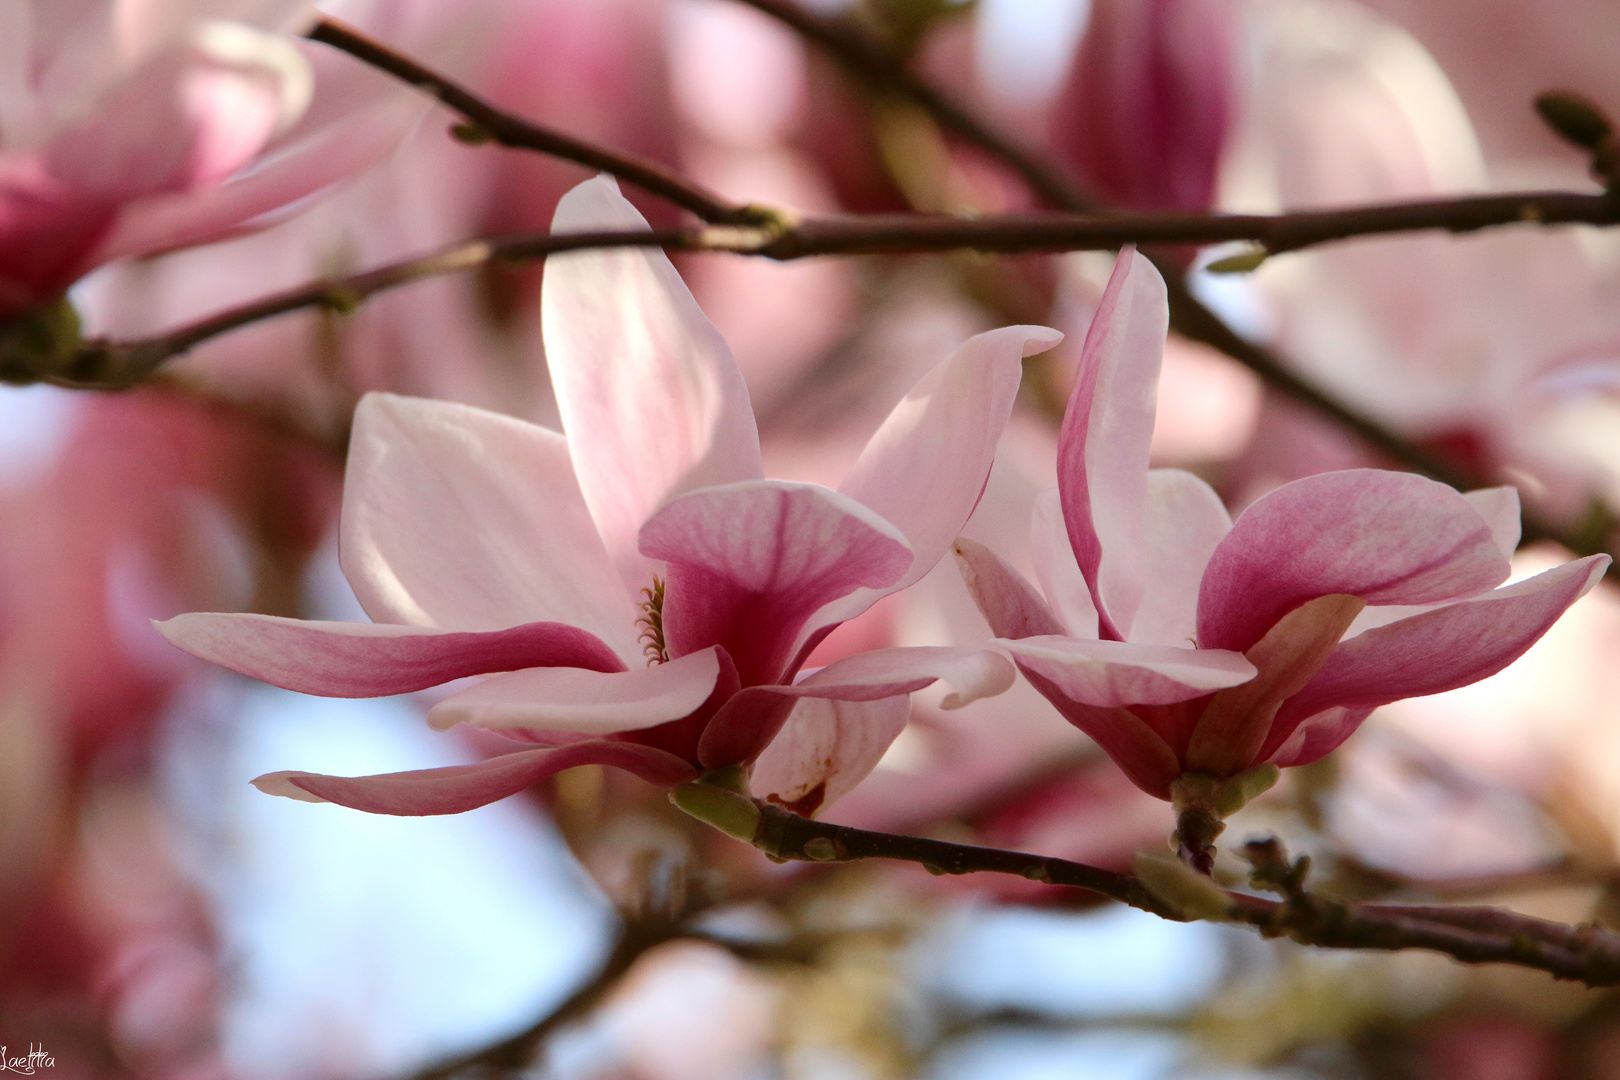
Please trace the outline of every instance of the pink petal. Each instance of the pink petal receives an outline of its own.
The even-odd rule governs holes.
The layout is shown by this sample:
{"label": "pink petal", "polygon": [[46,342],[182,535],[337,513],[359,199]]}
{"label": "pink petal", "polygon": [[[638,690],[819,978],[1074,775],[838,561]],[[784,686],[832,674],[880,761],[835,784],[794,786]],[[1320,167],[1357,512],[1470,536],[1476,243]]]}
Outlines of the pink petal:
{"label": "pink petal", "polygon": [[1203,578],[1198,610],[1198,644],[1208,648],[1248,649],[1286,612],[1315,597],[1335,593],[1360,596],[1372,605],[1430,603],[1475,594],[1501,582],[1510,570],[1484,517],[1454,489],[1414,474],[1360,469],[1311,476],[1275,489],[1248,508],[1212,556]]}
{"label": "pink petal", "polygon": [[1035,672],[1067,700],[1086,705],[1101,707],[1172,704],[1187,701],[1219,689],[1241,684],[1256,676],[1256,668],[1238,652],[1059,637],[1036,637],[1013,641],[999,641],[1026,673]]}
{"label": "pink petal", "polygon": [[1016,675],[1011,664],[992,650],[954,647],[918,647],[875,650],[842,659],[790,686],[758,686],[742,690],[719,711],[703,734],[698,753],[706,768],[753,760],[769,744],[791,712],[795,700],[808,697],[844,701],[873,701],[905,695],[943,679],[952,688],[940,704],[947,709],[959,708],[979,698],[999,694],[1010,687]]}
{"label": "pink petal", "polygon": [[1372,707],[1352,708],[1335,707],[1318,713],[1299,724],[1283,744],[1266,758],[1281,768],[1314,763],[1342,745],[1374,711]]}
{"label": "pink petal", "polygon": [[669,662],[644,668],[608,673],[577,668],[537,667],[490,678],[439,703],[429,713],[429,724],[442,730],[465,722],[489,729],[515,728],[603,735],[651,727],[686,716],[703,704],[714,688],[721,669],[715,649],[707,649]]}
{"label": "pink petal", "polygon": [[1146,259],[1130,248],[1122,251],[1082,348],[1080,365],[1060,434],[1058,472],[1065,520],[1072,548],[1099,610],[1102,637],[1122,641],[1141,599],[1146,538],[1146,486],[1159,371],[1168,324],[1168,311],[1164,281]]}
{"label": "pink petal", "polygon": [[1582,558],[1506,587],[1373,629],[1339,644],[1314,679],[1282,707],[1261,757],[1270,757],[1302,721],[1333,707],[1368,709],[1397,700],[1442,692],[1469,684],[1500,671],[1534,644],[1572,603],[1595,585],[1611,560],[1605,554]]}
{"label": "pink petal", "polygon": [[1175,469],[1156,469],[1148,473],[1146,575],[1141,603],[1126,635],[1129,641],[1147,644],[1184,645],[1195,640],[1198,596],[1202,577],[1213,551],[1231,529],[1231,520],[1221,499],[1208,484],[1193,474]]}
{"label": "pink petal", "polygon": [[1522,528],[1520,500],[1518,490],[1510,485],[1465,492],[1463,496],[1484,518],[1491,530],[1493,540],[1504,557],[1511,559],[1520,543]]}
{"label": "pink petal", "polygon": [[1183,771],[1177,755],[1157,732],[1139,717],[1122,707],[1098,707],[1073,700],[1051,681],[1020,663],[1020,668],[1031,685],[1052,703],[1067,720],[1095,741],[1134,783],[1145,792],[1161,799],[1170,799],[1169,786]]}
{"label": "pink petal", "polygon": [[1016,639],[1045,635],[1063,635],[1065,630],[1033,588],[1017,571],[985,546],[966,538],[958,538],[954,549],[965,586],[996,637]]}
{"label": "pink petal", "polygon": [[170,642],[193,655],[284,689],[326,697],[372,697],[412,692],[467,676],[537,667],[590,668],[594,672],[624,671],[623,662],[603,642],[578,628],[558,623],[538,622],[490,632],[447,632],[411,626],[306,621],[253,614],[189,613],[154,625]]}
{"label": "pink petal", "polygon": [[[1063,340],[1061,332],[1038,326],[1011,326],[977,335],[925,375],[893,410],[868,443],[839,490],[875,511],[902,531],[917,557],[905,575],[882,591],[896,591],[917,581],[940,561],[978,503],[1021,381],[1022,359],[1051,348]],[[872,595],[840,607],[824,621],[840,621],[855,615],[878,597]]]}
{"label": "pink petal", "polygon": [[522,751],[471,764],[359,777],[342,777],[293,771],[269,773],[252,781],[263,792],[309,802],[330,802],[371,813],[407,816],[421,816],[460,813],[506,798],[564,769],[586,764],[601,764],[623,769],[659,786],[670,786],[696,778],[696,770],[681,759],[659,750],[630,743],[595,740],[556,748]]}
{"label": "pink petal", "polygon": [[[543,331],[548,364],[582,492],[617,568],[632,590],[646,585],[655,566],[637,550],[640,527],[666,502],[696,489],[762,477],[757,433],[746,387],[728,348],[662,252],[623,249],[554,256],[546,261],[542,293]],[[579,185],[560,201],[552,229],[555,233],[646,228],[646,222],[620,194],[612,179],[604,176]]]}
{"label": "pink petal", "polygon": [[1232,776],[1254,765],[1271,732],[1273,721],[1284,701],[1302,690],[1324,665],[1349,625],[1366,604],[1358,597],[1334,593],[1308,602],[1285,615],[1245,656],[1258,670],[1257,676],[1247,683],[1217,691],[1201,712],[1182,757],[1187,768],[1220,776]]}
{"label": "pink petal", "polygon": [[718,644],[724,646],[736,663],[744,685],[776,682],[783,676],[807,619],[824,605],[863,587],[882,587],[898,579],[913,561],[908,545],[894,527],[853,499],[814,485],[762,480],[707,489],[675,500],[649,520],[641,532],[641,553],[668,564],[662,627],[672,657]]}
{"label": "pink petal", "polygon": [[1098,637],[1098,615],[1089,587],[1077,564],[1064,521],[1060,489],[1053,487],[1037,495],[1031,519],[1031,556],[1040,584],[1053,612],[1065,627],[1064,632],[1080,638],[1094,639]]}
{"label": "pink petal", "polygon": [[756,795],[808,817],[845,795],[870,773],[910,719],[910,700],[903,695],[871,701],[839,701],[806,697],[798,701],[780,732],[758,760],[749,784]]}
{"label": "pink petal", "polygon": [[369,393],[356,412],[344,493],[341,547],[343,569],[366,611],[377,621],[482,630],[546,619],[578,625],[610,643],[622,657],[639,662],[635,625],[637,614],[611,566],[575,484],[563,437],[532,424],[462,404]]}

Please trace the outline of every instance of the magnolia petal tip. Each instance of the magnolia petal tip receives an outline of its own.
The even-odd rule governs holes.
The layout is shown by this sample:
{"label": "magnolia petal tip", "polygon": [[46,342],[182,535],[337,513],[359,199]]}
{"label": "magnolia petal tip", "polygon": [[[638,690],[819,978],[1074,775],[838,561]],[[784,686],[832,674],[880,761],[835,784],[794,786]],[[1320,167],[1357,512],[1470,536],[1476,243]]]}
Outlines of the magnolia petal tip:
{"label": "magnolia petal tip", "polygon": [[329,801],[306,790],[297,784],[295,778],[308,774],[292,771],[282,771],[264,774],[249,781],[253,786],[263,793],[310,803],[325,803]]}

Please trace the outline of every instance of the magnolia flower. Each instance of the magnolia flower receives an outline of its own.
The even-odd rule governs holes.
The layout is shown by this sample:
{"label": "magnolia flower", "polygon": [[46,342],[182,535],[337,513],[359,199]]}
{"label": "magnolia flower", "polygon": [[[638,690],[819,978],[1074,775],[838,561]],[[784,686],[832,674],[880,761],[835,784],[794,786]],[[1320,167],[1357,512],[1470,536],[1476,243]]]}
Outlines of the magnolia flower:
{"label": "magnolia flower", "polygon": [[[372,394],[358,407],[346,478],[340,544],[343,569],[374,624],[319,623],[249,614],[188,614],[159,625],[166,637],[193,654],[286,688],[330,696],[372,696],[413,691],[471,675],[499,673],[438,703],[428,718],[439,729],[466,722],[542,746],[458,767],[354,778],[282,771],[254,781],[266,792],[391,814],[457,813],[509,795],[558,770],[587,762],[614,765],[666,786],[755,759],[780,731],[795,753],[768,795],[807,814],[840,795],[867,773],[906,722],[909,692],[945,678],[952,706],[1007,689],[1014,669],[993,651],[957,648],[884,649],[853,655],[800,678],[807,655],[835,626],[921,577],[943,555],[977,502],[1016,393],[1023,356],[1053,346],[1061,335],[1040,327],[1010,327],[974,337],[918,383],[873,437],[840,489],[763,479],[749,395],[726,348],[662,253],[623,250],[552,257],[544,271],[542,327],[565,435],[465,405]],[[646,227],[609,178],[576,187],[557,208],[557,232]]]}
{"label": "magnolia flower", "polygon": [[348,108],[378,94],[369,89],[328,103],[319,122],[294,130],[316,93],[312,66],[298,44],[283,34],[310,20],[310,0],[266,0],[250,7],[236,0],[205,0],[199,3],[62,5],[54,0],[13,0],[0,11],[0,321],[52,301],[88,270],[118,257],[151,253],[220,238],[254,218],[303,198],[379,157],[420,107],[402,108],[403,94],[362,110]]}
{"label": "magnolia flower", "polygon": [[1501,589],[1519,534],[1517,495],[1507,487],[1464,494],[1413,474],[1361,469],[1315,475],[1280,487],[1257,501],[1233,523],[1213,489],[1189,472],[1147,468],[1157,377],[1168,318],[1163,281],[1146,260],[1129,250],[1120,258],[1082,349],[1080,368],[1060,435],[1059,486],[1038,504],[1033,523],[1035,559],[1045,598],[987,548],[959,540],[959,559],[979,607],[1024,674],[1071,722],[1092,737],[1144,791],[1167,800],[1182,777],[1231,779],[1259,766],[1308,765],[1335,749],[1381,704],[1459,687],[1493,674],[1523,653],[1601,576],[1610,559],[1592,555]]}

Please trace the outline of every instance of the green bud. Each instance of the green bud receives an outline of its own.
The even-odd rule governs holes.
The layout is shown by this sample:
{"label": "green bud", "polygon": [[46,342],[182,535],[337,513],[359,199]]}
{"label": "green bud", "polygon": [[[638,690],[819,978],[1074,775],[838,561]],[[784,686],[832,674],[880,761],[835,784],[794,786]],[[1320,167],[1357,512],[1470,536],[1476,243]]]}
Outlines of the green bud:
{"label": "green bud", "polygon": [[1562,137],[1575,145],[1588,149],[1595,149],[1613,133],[1608,119],[1594,103],[1581,95],[1568,91],[1549,91],[1536,96],[1534,103],[1535,109],[1549,126]]}
{"label": "green bud", "polygon": [[675,786],[669,793],[670,801],[686,813],[718,829],[731,837],[750,843],[754,842],[761,816],[759,809],[751,799],[734,791],[701,782],[690,782]]}
{"label": "green bud", "polygon": [[1274,786],[1280,776],[1280,769],[1273,763],[1265,762],[1228,779],[1221,784],[1215,795],[1215,810],[1223,818],[1228,817]]}
{"label": "green bud", "polygon": [[77,353],[83,341],[79,316],[66,296],[30,309],[0,324],[0,380],[20,384],[34,383],[62,372]]}
{"label": "green bud", "polygon": [[1252,272],[1264,263],[1270,254],[1264,247],[1258,247],[1215,260],[1204,267],[1206,272],[1214,274],[1232,274]]}
{"label": "green bud", "polygon": [[494,141],[494,134],[482,126],[468,122],[460,122],[450,126],[449,133],[457,141],[470,146],[479,146],[486,145]]}
{"label": "green bud", "polygon": [[1172,856],[1139,851],[1135,859],[1135,875],[1153,895],[1185,918],[1220,921],[1230,918],[1232,900],[1219,885]]}

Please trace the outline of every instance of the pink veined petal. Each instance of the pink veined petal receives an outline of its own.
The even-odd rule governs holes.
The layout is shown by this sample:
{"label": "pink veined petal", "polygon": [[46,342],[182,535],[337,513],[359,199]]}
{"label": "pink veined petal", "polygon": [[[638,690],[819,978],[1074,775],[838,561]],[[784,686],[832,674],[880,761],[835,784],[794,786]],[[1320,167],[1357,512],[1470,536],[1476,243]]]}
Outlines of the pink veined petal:
{"label": "pink veined petal", "polygon": [[998,441],[1010,415],[1022,376],[1022,359],[1056,346],[1064,336],[1056,330],[1035,326],[1011,326],[976,335],[923,377],[894,409],[868,443],[839,490],[875,511],[904,534],[917,557],[905,575],[874,595],[854,597],[817,623],[841,621],[858,613],[884,593],[900,590],[919,580],[943,557],[978,503],[990,471]]}
{"label": "pink veined petal", "polygon": [[1216,549],[1203,576],[1198,609],[1198,641],[1202,647],[1245,650],[1285,613],[1316,596],[1338,593],[1360,596],[1372,605],[1430,603],[1479,593],[1501,582],[1510,570],[1484,517],[1453,488],[1413,474],[1359,469],[1310,476],[1275,489],[1249,507]]}
{"label": "pink veined petal", "polygon": [[1182,772],[1181,763],[1166,741],[1142,719],[1123,707],[1103,707],[1090,705],[1074,700],[1044,676],[1020,663],[1019,667],[1031,685],[1059,710],[1064,718],[1094,740],[1136,786],[1154,797],[1169,800],[1169,786]]}
{"label": "pink veined petal", "polygon": [[1397,700],[1442,692],[1469,684],[1500,671],[1534,644],[1571,604],[1595,585],[1611,560],[1604,554],[1573,561],[1512,585],[1370,630],[1338,644],[1312,682],[1283,705],[1261,757],[1270,758],[1301,722],[1325,710],[1339,706],[1368,709]]}
{"label": "pink veined petal", "polygon": [[443,730],[465,722],[489,729],[513,728],[604,735],[656,726],[691,714],[708,699],[721,670],[715,649],[708,649],[651,667],[608,673],[577,668],[533,668],[493,677],[440,702],[429,712],[429,725]]}
{"label": "pink veined petal", "polygon": [[843,796],[869,774],[906,725],[910,714],[910,700],[904,695],[869,701],[841,701],[813,698],[799,699],[777,737],[759,758],[750,780],[750,788],[759,796],[808,818]]}
{"label": "pink veined petal", "polygon": [[1287,739],[1268,759],[1281,768],[1314,763],[1342,745],[1374,711],[1373,707],[1355,708],[1335,707],[1316,714],[1297,725]]}
{"label": "pink veined petal", "polygon": [[965,586],[996,637],[1014,639],[1038,636],[1064,635],[1066,631],[1032,587],[1017,571],[984,545],[965,538],[958,538],[954,549]]}
{"label": "pink veined petal", "polygon": [[[746,387],[728,348],[661,251],[620,249],[553,256],[546,261],[542,290],[543,335],[550,372],[581,489],[616,567],[632,591],[647,584],[655,567],[637,548],[639,528],[667,501],[701,488],[763,477],[757,432]],[[560,201],[553,226],[554,233],[647,228],[645,221],[620,194],[613,179],[603,176],[579,185]]]}
{"label": "pink veined petal", "polygon": [[1131,247],[1121,252],[1082,349],[1078,375],[1065,412],[1059,443],[1058,474],[1065,521],[1072,548],[1097,606],[1102,637],[1122,641],[1140,602],[1143,588],[1148,460],[1162,353],[1168,326],[1168,310],[1164,282],[1152,265]]}
{"label": "pink veined petal", "polygon": [[1011,663],[991,650],[956,647],[917,647],[873,650],[840,660],[790,686],[757,686],[740,691],[717,713],[706,729],[699,747],[699,759],[709,768],[752,760],[769,744],[791,712],[794,701],[808,697],[845,701],[872,701],[908,694],[942,679],[952,688],[941,703],[947,709],[959,708],[979,698],[1002,693],[1011,686],[1016,676]]}
{"label": "pink veined petal", "polygon": [[1172,704],[1190,700],[1220,689],[1244,683],[1255,676],[1256,668],[1238,652],[1107,641],[1090,641],[1066,637],[1039,637],[999,641],[1024,671],[1037,673],[1067,699],[1086,705],[1101,707]]}
{"label": "pink veined petal", "polygon": [[882,587],[898,579],[912,562],[912,553],[898,530],[855,500],[815,485],[762,480],[700,490],[676,500],[657,513],[641,530],[641,551],[646,557],[665,560],[667,568],[663,621],[665,640],[672,657],[718,644],[730,652],[745,686],[778,682],[783,676],[807,619],[827,603],[863,587]]}
{"label": "pink veined petal", "polygon": [[634,642],[636,611],[607,558],[572,476],[566,444],[560,435],[516,419],[460,404],[372,393],[357,408],[346,477],[341,535],[341,564],[363,607],[376,621],[483,630],[548,618],[580,626],[608,642],[621,656],[637,662],[641,653]]}
{"label": "pink veined petal", "polygon": [[663,751],[631,743],[596,740],[554,748],[522,751],[471,764],[358,777],[343,777],[292,771],[268,773],[251,781],[264,793],[311,802],[329,802],[370,813],[404,816],[422,816],[460,813],[506,798],[559,771],[584,764],[601,764],[623,769],[659,786],[671,786],[696,778],[697,772],[688,763]]}
{"label": "pink veined petal", "polygon": [[1098,637],[1098,615],[1089,587],[1077,564],[1064,521],[1060,489],[1053,487],[1036,496],[1031,522],[1031,555],[1039,582],[1052,611],[1066,628],[1065,632],[1081,638],[1094,639]]}
{"label": "pink veined petal", "polygon": [[170,642],[197,657],[282,688],[313,695],[348,698],[373,697],[412,692],[467,676],[537,667],[589,668],[596,672],[624,671],[623,662],[604,642],[573,626],[542,621],[490,632],[449,632],[410,626],[307,621],[254,614],[188,613],[154,625]]}
{"label": "pink veined petal", "polygon": [[1191,473],[1175,469],[1155,469],[1148,474],[1147,501],[1148,533],[1142,601],[1126,635],[1129,641],[1147,644],[1181,645],[1191,643],[1196,633],[1197,604],[1201,579],[1214,549],[1231,529],[1231,519],[1221,499],[1207,483]]}
{"label": "pink veined petal", "polygon": [[1465,492],[1463,496],[1486,520],[1498,549],[1505,558],[1511,559],[1517,549],[1521,536],[1522,528],[1520,498],[1517,489],[1511,486],[1501,486]]}

